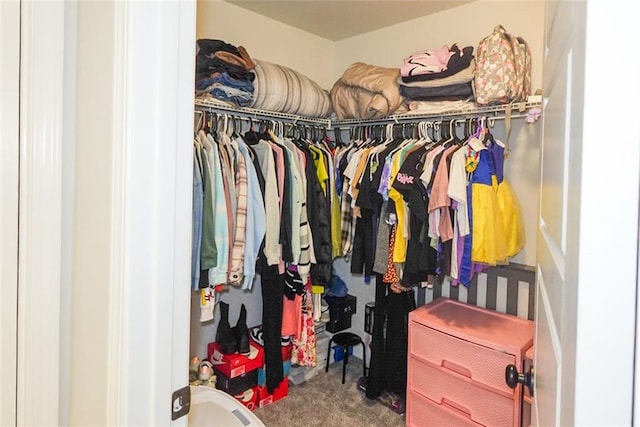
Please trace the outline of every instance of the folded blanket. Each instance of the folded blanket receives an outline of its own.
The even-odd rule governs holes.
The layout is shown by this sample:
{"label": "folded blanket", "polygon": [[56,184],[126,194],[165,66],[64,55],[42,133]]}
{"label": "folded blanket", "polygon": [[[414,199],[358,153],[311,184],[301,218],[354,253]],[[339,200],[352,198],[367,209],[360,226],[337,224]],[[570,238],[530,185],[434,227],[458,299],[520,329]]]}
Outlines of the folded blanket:
{"label": "folded blanket", "polygon": [[453,75],[439,79],[423,81],[417,81],[409,83],[405,83],[402,78],[398,77],[398,84],[403,86],[421,88],[434,88],[470,82],[474,79],[475,67],[475,60],[472,60],[470,64],[464,69]]}
{"label": "folded blanket", "polygon": [[329,117],[331,110],[331,103],[327,91],[323,89],[314,81],[302,74],[287,67],[255,59],[255,65],[254,98],[251,107],[266,110],[313,117]]}
{"label": "folded blanket", "polygon": [[387,68],[369,65],[358,61],[347,68],[340,79],[334,83],[330,93],[333,108],[339,120],[354,118],[359,119],[375,119],[384,117],[395,112],[402,103],[403,99],[399,92],[397,80],[400,74],[399,69],[395,68]]}
{"label": "folded blanket", "polygon": [[196,82],[212,76],[212,74],[225,72],[235,79],[252,81],[255,77],[251,71],[254,67],[254,63],[245,48],[241,46],[237,47],[221,40],[211,39],[198,39],[196,43]]}
{"label": "folded blanket", "polygon": [[400,86],[400,93],[409,100],[420,100],[427,101],[431,100],[435,101],[454,100],[474,100],[474,94],[473,81],[470,82],[432,88],[427,88]]}
{"label": "folded blanket", "polygon": [[411,113],[432,114],[439,114],[448,112],[463,111],[477,108],[477,104],[471,101],[463,100],[457,101],[410,101],[408,104],[408,108]]}

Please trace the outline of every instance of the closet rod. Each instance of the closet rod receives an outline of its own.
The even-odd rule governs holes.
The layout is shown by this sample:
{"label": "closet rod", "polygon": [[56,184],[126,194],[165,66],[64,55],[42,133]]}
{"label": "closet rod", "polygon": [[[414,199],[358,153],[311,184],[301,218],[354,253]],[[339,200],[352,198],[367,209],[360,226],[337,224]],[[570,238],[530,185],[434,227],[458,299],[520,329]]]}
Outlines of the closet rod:
{"label": "closet rod", "polygon": [[[457,124],[462,124],[471,118],[485,117],[492,127],[494,121],[507,119],[504,115],[500,116],[476,114],[471,114],[466,117],[458,116],[442,116],[438,116],[426,118],[407,120],[402,120],[400,119],[396,122],[392,120],[367,121],[352,123],[342,126],[341,122],[332,124],[331,130],[346,130],[355,127],[380,126],[392,123],[395,124],[415,124],[419,122],[440,123],[451,120]],[[526,117],[526,114],[519,114],[512,114],[510,119],[522,118]]]}
{"label": "closet rod", "polygon": [[310,117],[278,112],[262,110],[245,107],[239,107],[217,102],[195,99],[196,110],[212,112],[218,112],[256,120],[262,119],[284,121],[296,124],[314,124],[326,127],[330,127],[330,120],[325,118],[314,118]]}
{"label": "closet rod", "polygon": [[510,105],[512,111],[511,118],[519,118],[526,117],[526,113],[529,109],[541,107],[541,102],[537,101],[532,101],[484,107],[479,107],[471,109],[438,113],[407,113],[399,115],[391,115],[383,118],[367,120],[365,119],[350,119],[331,121],[331,127],[346,128],[356,126],[383,125],[391,123],[397,124],[422,121],[442,121],[454,119],[458,119],[462,121],[469,118],[484,116],[493,120],[504,120],[508,115],[496,115],[499,113],[506,113]]}

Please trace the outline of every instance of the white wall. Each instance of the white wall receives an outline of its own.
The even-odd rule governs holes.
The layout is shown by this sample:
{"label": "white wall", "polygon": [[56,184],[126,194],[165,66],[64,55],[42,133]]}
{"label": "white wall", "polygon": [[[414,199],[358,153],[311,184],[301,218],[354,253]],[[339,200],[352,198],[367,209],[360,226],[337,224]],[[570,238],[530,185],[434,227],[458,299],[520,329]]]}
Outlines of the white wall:
{"label": "white wall", "polygon": [[532,54],[532,88],[541,88],[542,76],[544,5],[543,0],[525,1],[505,1],[479,0],[458,7],[339,41],[335,44],[334,72],[334,81],[340,77],[348,65],[358,60],[375,65],[390,67],[401,67],[403,59],[415,51],[435,48],[456,43],[461,47],[474,45],[474,53],[480,40],[491,33],[495,25],[502,24],[508,31],[525,39],[530,46]]}
{"label": "white wall", "polygon": [[19,125],[20,33],[20,5],[16,2],[1,2],[0,8],[0,89],[0,195],[2,202],[0,209],[0,258],[2,262],[0,273],[0,369],[3,379],[0,385],[0,425],[16,425],[16,395],[17,331],[18,287],[17,283],[18,273],[18,216],[19,196],[18,192],[19,172]]}
{"label": "white wall", "polygon": [[330,89],[333,83],[333,71],[334,43],[328,40],[226,2],[219,0],[198,0],[197,5],[197,38],[221,39],[235,46],[243,45],[252,57],[288,67],[305,75],[316,82],[325,89]]}

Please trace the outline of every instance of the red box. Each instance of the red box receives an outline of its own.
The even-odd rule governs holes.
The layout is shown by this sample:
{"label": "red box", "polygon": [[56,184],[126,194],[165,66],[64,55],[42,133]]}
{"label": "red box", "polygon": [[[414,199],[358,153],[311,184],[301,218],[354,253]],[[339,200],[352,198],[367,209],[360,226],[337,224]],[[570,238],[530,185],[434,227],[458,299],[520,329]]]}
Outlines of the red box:
{"label": "red box", "polygon": [[283,381],[282,381],[274,391],[273,394],[269,394],[267,390],[266,386],[258,386],[259,390],[259,402],[258,407],[262,408],[287,396],[289,384],[288,377],[284,377]]}
{"label": "red box", "polygon": [[[283,362],[285,362],[291,359],[292,353],[293,344],[291,342],[286,346],[281,346],[281,353]],[[264,350],[262,346],[253,340],[250,340],[251,345],[256,347],[259,348],[264,354]]]}
{"label": "red box", "polygon": [[261,346],[250,343],[250,353],[246,355],[238,354],[239,353],[225,355],[220,352],[218,343],[212,342],[208,344],[208,357],[215,368],[231,379],[240,376],[257,369],[263,366],[264,362],[264,352]]}
{"label": "red box", "polygon": [[[292,351],[293,347],[292,340],[290,340],[287,346],[281,346],[281,350],[282,358],[283,362],[284,362],[291,359]],[[252,337],[250,340],[251,344],[256,346],[257,347],[263,348],[262,345],[255,341],[254,341]],[[249,329],[260,328],[260,325],[256,325],[258,326],[252,327]]]}
{"label": "red box", "polygon": [[253,387],[248,389],[241,393],[234,396],[236,399],[251,411],[254,411],[258,406],[259,401],[260,389],[257,385]]}

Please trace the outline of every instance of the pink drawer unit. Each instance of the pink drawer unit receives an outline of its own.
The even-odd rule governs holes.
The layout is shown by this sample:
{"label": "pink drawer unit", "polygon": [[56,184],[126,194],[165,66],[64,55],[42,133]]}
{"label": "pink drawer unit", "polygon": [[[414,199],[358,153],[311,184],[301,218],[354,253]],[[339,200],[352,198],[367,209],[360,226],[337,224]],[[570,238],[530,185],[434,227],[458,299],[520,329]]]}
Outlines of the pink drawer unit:
{"label": "pink drawer unit", "polygon": [[452,339],[451,335],[439,331],[415,322],[409,332],[410,337],[409,352],[417,355],[435,365],[467,377],[483,385],[510,396],[514,393],[513,389],[509,388],[505,381],[505,374],[499,370],[510,364],[516,363],[514,355],[495,350],[463,339]]}
{"label": "pink drawer unit", "polygon": [[414,377],[412,383],[413,391],[444,407],[450,408],[462,414],[467,418],[481,425],[492,426],[500,426],[513,425],[513,399],[498,393],[490,393],[467,378],[456,374],[452,374],[444,369],[431,366],[429,363],[421,361],[417,357],[411,362],[421,374]]}
{"label": "pink drawer unit", "polygon": [[[422,397],[436,406],[429,410],[451,413],[477,425],[498,426],[519,426],[521,417],[522,386],[518,385],[515,390],[509,388],[505,381],[505,370],[509,363],[523,369],[525,351],[533,344],[533,322],[523,319],[444,298],[440,298],[411,312],[409,316],[409,343],[407,393],[407,425],[433,425],[428,419],[416,419],[417,413],[412,406],[418,404],[413,397]],[[424,407],[422,399],[419,404]]]}
{"label": "pink drawer unit", "polygon": [[407,402],[412,402],[412,405],[407,407],[406,418],[406,425],[413,427],[423,427],[427,426],[432,427],[463,427],[467,426],[472,427],[480,427],[481,425],[470,420],[469,417],[452,408],[443,407],[414,392],[408,392],[407,397]]}

